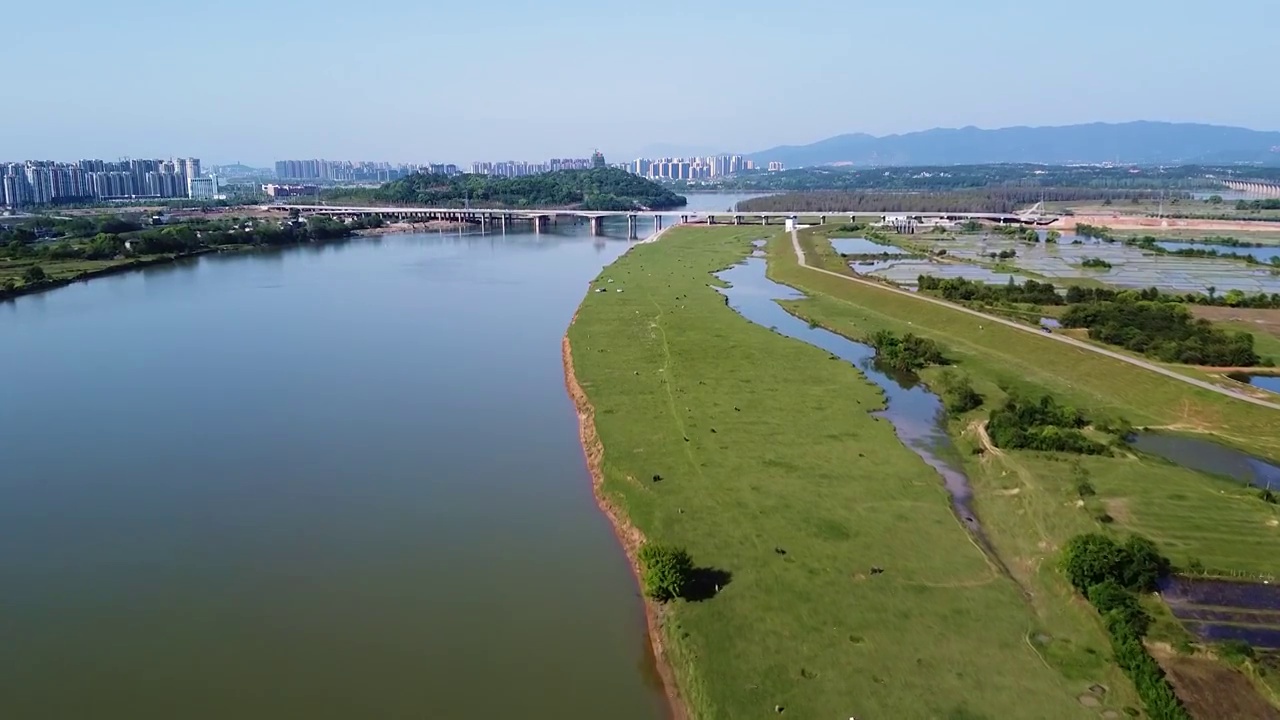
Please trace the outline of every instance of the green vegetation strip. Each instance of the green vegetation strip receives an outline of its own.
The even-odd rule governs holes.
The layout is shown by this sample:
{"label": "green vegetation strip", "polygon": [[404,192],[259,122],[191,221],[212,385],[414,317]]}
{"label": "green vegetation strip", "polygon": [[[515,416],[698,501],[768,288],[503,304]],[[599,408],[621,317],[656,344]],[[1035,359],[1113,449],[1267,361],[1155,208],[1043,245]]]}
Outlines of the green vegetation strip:
{"label": "green vegetation strip", "polygon": [[[1266,457],[1280,458],[1280,435],[1274,431],[1278,411],[1248,403],[1176,381],[1146,369],[1086,349],[996,323],[872,284],[858,283],[798,266],[789,236],[776,235],[770,241],[769,277],[808,293],[808,299],[782,303],[803,318],[851,338],[864,338],[879,330],[923,335],[941,344],[954,366],[991,386],[1018,391],[1030,397],[1049,392],[1061,402],[1091,410],[1094,416],[1122,417],[1136,426],[1159,426],[1187,432],[1209,432],[1228,443]],[[801,242],[811,265],[849,274],[819,228],[801,231]]]}
{"label": "green vegetation strip", "polygon": [[1094,681],[1113,687],[1106,701],[1133,696],[1099,656],[1104,645],[1097,623],[1053,620],[1075,657],[1069,668],[1055,652],[1045,656],[1038,618],[1016,585],[991,564],[955,519],[937,474],[897,440],[889,423],[869,414],[884,402],[878,390],[848,363],[830,361],[828,353],[755,325],[732,311],[713,287],[712,273],[743,259],[758,231],[741,228],[676,229],[657,243],[639,246],[604,271],[598,284],[611,292],[588,294],[569,333],[575,372],[592,405],[603,450],[603,492],[653,542],[684,549],[720,586],[665,605],[661,630],[684,697],[694,717],[760,717],[782,711],[789,717],[1025,717],[1052,718],[1097,717],[1076,698]]}

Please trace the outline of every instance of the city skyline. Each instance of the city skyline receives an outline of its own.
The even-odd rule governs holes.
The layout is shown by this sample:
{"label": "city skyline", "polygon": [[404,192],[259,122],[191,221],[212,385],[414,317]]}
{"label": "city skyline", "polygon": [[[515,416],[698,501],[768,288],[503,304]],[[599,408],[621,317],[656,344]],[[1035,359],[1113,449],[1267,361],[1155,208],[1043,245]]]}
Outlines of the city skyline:
{"label": "city skyline", "polygon": [[219,190],[217,177],[202,173],[200,159],[194,157],[161,159],[151,158],[110,161],[99,159],[83,159],[73,162],[61,162],[45,160],[0,161],[0,206],[11,207],[83,200],[157,198],[215,199]]}

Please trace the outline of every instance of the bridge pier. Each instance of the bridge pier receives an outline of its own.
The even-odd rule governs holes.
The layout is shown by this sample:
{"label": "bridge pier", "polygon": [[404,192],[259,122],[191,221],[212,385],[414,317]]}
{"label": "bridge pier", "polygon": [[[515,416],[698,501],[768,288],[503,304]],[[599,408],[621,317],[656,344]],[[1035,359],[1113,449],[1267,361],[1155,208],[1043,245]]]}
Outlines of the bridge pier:
{"label": "bridge pier", "polygon": [[603,216],[593,216],[589,218],[591,234],[597,236],[603,235]]}
{"label": "bridge pier", "polygon": [[715,225],[716,223],[715,216],[713,215],[708,215],[707,218],[707,224],[710,225]]}
{"label": "bridge pier", "polygon": [[628,225],[627,236],[628,240],[634,240],[638,239],[637,226],[638,223],[637,216],[633,214],[629,214],[627,217]]}
{"label": "bridge pier", "polygon": [[766,215],[762,215],[761,218],[761,224],[764,225],[768,225],[769,223],[769,217]]}
{"label": "bridge pier", "polygon": [[741,225],[742,219],[740,215],[735,214],[733,217],[733,224],[736,225]]}
{"label": "bridge pier", "polygon": [[661,230],[663,226],[663,215],[654,215],[655,228],[655,232]]}
{"label": "bridge pier", "polygon": [[819,218],[819,224],[821,225],[825,225],[826,223],[826,216],[824,215],[820,215]]}
{"label": "bridge pier", "polygon": [[549,228],[548,216],[542,215],[536,215],[532,217],[535,233],[541,233],[547,231]]}

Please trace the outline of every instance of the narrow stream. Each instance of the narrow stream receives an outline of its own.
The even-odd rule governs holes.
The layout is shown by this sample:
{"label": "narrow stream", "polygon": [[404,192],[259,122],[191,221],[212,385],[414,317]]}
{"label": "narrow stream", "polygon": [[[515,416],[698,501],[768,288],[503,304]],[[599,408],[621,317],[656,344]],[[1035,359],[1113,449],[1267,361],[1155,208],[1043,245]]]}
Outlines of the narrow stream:
{"label": "narrow stream", "polygon": [[943,426],[944,409],[940,399],[917,382],[885,372],[874,365],[875,349],[865,344],[856,342],[821,328],[810,327],[808,323],[788,313],[775,301],[805,298],[803,294],[768,279],[765,274],[766,261],[757,255],[716,275],[732,286],[718,289],[727,298],[729,306],[748,320],[786,336],[813,345],[851,363],[886,394],[886,409],[874,414],[890,421],[899,439],[939,473],[950,496],[955,513],[994,562],[999,561],[983,532],[972,507],[972,492],[965,474],[945,458],[956,452]]}

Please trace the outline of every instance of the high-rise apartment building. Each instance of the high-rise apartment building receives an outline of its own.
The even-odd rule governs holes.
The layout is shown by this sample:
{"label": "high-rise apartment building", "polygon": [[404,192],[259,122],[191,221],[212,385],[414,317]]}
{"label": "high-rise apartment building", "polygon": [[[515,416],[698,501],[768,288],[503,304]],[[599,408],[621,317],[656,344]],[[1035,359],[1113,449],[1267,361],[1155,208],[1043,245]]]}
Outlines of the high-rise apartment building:
{"label": "high-rise apartment building", "polygon": [[21,163],[0,163],[0,204],[9,207],[90,199],[141,197],[172,198],[189,196],[188,173],[199,173],[199,159],[190,158],[182,161],[148,160],[123,160],[116,162],[97,160],[82,160],[75,163],[62,163],[47,161],[28,161]]}

